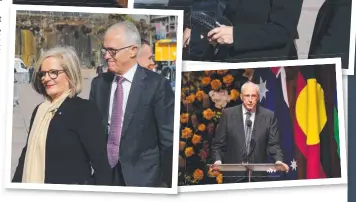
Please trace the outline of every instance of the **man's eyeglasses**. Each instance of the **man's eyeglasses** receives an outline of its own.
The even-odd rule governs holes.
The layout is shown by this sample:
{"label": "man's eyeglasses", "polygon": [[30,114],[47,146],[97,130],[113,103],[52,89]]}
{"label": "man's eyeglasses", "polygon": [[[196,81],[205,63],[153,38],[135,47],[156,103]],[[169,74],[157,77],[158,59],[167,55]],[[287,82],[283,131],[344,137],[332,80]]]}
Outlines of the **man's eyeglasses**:
{"label": "man's eyeglasses", "polygon": [[257,99],[258,95],[254,94],[243,94],[244,99],[245,98],[248,98]]}
{"label": "man's eyeglasses", "polygon": [[127,46],[119,49],[110,48],[106,48],[102,47],[100,50],[101,54],[104,55],[107,53],[105,52],[109,52],[110,56],[114,56],[120,51],[133,46],[134,45],[129,45],[131,46]]}
{"label": "man's eyeglasses", "polygon": [[37,74],[40,79],[46,76],[47,73],[48,75],[51,79],[56,79],[60,73],[66,72],[63,70],[57,70],[51,69],[53,70],[45,71],[39,71],[38,74]]}

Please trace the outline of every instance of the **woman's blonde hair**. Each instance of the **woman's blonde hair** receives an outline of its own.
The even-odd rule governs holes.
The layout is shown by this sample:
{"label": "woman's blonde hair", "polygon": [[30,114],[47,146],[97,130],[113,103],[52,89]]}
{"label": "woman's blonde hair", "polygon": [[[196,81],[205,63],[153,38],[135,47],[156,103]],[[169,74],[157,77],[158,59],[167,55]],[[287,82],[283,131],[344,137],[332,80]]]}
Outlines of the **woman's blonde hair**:
{"label": "woman's blonde hair", "polygon": [[73,97],[79,94],[82,90],[82,81],[83,83],[82,75],[80,67],[80,61],[74,48],[70,47],[63,47],[60,46],[50,49],[43,53],[37,62],[34,68],[34,72],[32,78],[32,86],[36,92],[49,98],[41,81],[41,78],[39,78],[38,74],[41,70],[41,66],[44,60],[50,57],[53,57],[58,59],[68,79],[71,93],[68,97]]}

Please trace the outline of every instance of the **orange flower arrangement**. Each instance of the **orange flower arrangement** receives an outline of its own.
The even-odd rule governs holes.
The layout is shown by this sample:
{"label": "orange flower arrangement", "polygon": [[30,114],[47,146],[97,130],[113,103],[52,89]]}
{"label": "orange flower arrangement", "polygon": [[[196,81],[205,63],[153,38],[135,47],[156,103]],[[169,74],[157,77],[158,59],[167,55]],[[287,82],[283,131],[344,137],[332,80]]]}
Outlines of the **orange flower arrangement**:
{"label": "orange flower arrangement", "polygon": [[189,88],[185,87],[187,88],[182,88],[182,90],[180,90],[184,93],[187,93],[189,90]]}
{"label": "orange flower arrangement", "polygon": [[223,176],[221,172],[219,175],[218,173],[218,177],[217,175],[216,180],[218,184],[222,184],[223,182]]}
{"label": "orange flower arrangement", "polygon": [[206,76],[202,78],[201,82],[203,86],[205,86],[209,85],[211,81],[211,77],[207,76]]}
{"label": "orange flower arrangement", "polygon": [[192,144],[195,145],[201,142],[201,136],[196,134],[194,134],[191,141],[192,141]]}
{"label": "orange flower arrangement", "polygon": [[209,108],[210,109],[207,109],[203,111],[203,115],[205,119],[210,120],[215,116],[215,112],[213,111]]}
{"label": "orange flower arrangement", "polygon": [[182,138],[187,139],[191,137],[192,137],[193,134],[192,129],[191,129],[187,127],[185,127],[182,131]]}
{"label": "orange flower arrangement", "polygon": [[198,90],[196,94],[196,99],[200,102],[201,102],[205,93],[203,92],[205,91],[199,90]]}
{"label": "orange flower arrangement", "polygon": [[193,178],[198,181],[202,180],[204,176],[204,174],[203,170],[199,169],[196,169],[193,174]]}
{"label": "orange flower arrangement", "polygon": [[187,147],[185,150],[185,156],[188,157],[192,156],[195,152],[194,151],[193,147]]}
{"label": "orange flower arrangement", "polygon": [[179,151],[183,151],[186,145],[186,142],[182,141],[180,141],[179,144]]}
{"label": "orange flower arrangement", "polygon": [[202,132],[203,132],[207,129],[206,128],[205,124],[201,124],[198,126],[198,130]]}
{"label": "orange flower arrangement", "polygon": [[180,122],[183,124],[184,124],[188,123],[189,119],[189,114],[188,113],[185,113],[181,114],[180,118]]}
{"label": "orange flower arrangement", "polygon": [[234,80],[234,77],[230,74],[229,74],[223,77],[223,83],[227,85],[228,86],[230,86]]}
{"label": "orange flower arrangement", "polygon": [[217,70],[217,74],[222,75],[226,74],[228,71],[229,70]]}
{"label": "orange flower arrangement", "polygon": [[211,83],[211,88],[214,90],[219,90],[222,86],[222,84],[220,80],[216,79],[214,79]]}
{"label": "orange flower arrangement", "polygon": [[193,103],[195,101],[196,97],[194,93],[191,93],[190,95],[186,97],[186,101],[188,101],[188,103]]}
{"label": "orange flower arrangement", "polygon": [[230,91],[230,99],[234,101],[236,101],[238,98],[240,94],[237,90],[233,89]]}

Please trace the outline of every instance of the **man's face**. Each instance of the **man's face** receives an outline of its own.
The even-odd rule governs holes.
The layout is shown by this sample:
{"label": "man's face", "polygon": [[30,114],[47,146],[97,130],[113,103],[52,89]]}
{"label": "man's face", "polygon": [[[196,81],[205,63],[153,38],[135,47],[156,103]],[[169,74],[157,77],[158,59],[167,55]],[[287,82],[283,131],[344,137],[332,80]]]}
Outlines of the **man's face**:
{"label": "man's face", "polygon": [[149,45],[145,44],[144,43],[141,47],[139,56],[138,57],[138,64],[143,67],[150,69],[154,66],[153,55],[152,49]]}
{"label": "man's face", "polygon": [[103,46],[103,48],[107,50],[106,51],[104,55],[103,53],[104,58],[107,62],[108,66],[108,71],[121,74],[125,73],[126,70],[127,72],[128,65],[134,59],[135,59],[137,52],[137,48],[138,47],[133,44],[128,44],[124,35],[125,32],[122,27],[121,29],[111,30],[106,33],[104,37]]}
{"label": "man's face", "polygon": [[257,87],[256,85],[252,84],[248,84],[244,89],[242,93],[241,94],[241,99],[245,108],[249,111],[255,111],[259,98]]}

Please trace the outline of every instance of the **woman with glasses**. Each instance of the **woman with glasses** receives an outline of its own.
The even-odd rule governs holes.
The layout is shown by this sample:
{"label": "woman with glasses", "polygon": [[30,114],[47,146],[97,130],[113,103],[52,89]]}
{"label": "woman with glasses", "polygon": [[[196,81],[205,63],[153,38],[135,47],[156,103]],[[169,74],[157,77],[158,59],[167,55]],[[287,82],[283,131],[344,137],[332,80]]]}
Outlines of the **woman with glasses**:
{"label": "woman with glasses", "polygon": [[112,180],[111,170],[106,153],[106,137],[104,128],[102,126],[100,114],[95,104],[78,96],[82,89],[82,76],[80,68],[80,62],[76,53],[72,48],[62,47],[57,47],[47,51],[42,55],[34,69],[32,84],[35,91],[44,96],[45,100],[34,109],[31,119],[30,126],[30,131],[28,136],[27,143],[22,152],[12,182],[35,183],[70,184],[110,185]]}

